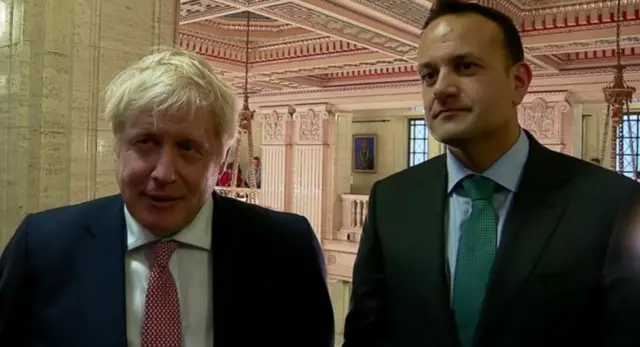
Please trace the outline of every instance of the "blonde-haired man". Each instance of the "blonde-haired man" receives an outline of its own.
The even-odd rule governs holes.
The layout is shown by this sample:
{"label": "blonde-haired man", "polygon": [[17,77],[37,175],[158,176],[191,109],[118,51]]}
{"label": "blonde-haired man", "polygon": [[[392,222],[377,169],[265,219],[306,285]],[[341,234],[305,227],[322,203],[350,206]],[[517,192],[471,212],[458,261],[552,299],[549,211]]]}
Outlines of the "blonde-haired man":
{"label": "blonde-haired man", "polygon": [[0,347],[56,346],[73,347],[159,347],[264,346],[333,347],[333,315],[325,279],[324,262],[319,244],[308,221],[300,216],[273,211],[219,196],[213,191],[217,176],[236,132],[235,96],[204,59],[187,52],[168,50],[147,56],[116,76],[107,88],[105,113],[112,126],[115,144],[116,174],[120,194],[81,204],[29,215],[24,220],[0,258]]}

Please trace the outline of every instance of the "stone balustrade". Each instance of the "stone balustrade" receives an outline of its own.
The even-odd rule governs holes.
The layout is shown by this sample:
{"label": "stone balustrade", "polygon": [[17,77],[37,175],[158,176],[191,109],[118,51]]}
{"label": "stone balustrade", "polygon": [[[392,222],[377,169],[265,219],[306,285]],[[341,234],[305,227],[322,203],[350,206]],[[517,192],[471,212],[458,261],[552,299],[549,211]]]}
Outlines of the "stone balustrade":
{"label": "stone balustrade", "polygon": [[366,218],[368,207],[368,196],[364,195],[346,194],[342,194],[341,197],[342,202],[341,219],[342,221],[340,229],[336,232],[336,240],[358,243],[360,239],[361,232]]}
{"label": "stone balustrade", "polygon": [[237,187],[224,187],[218,186],[214,189],[222,196],[229,197],[246,202],[260,205],[260,190],[258,189],[253,190],[249,188]]}
{"label": "stone balustrade", "polygon": [[341,194],[342,205],[341,228],[336,231],[332,240],[323,240],[323,245],[329,278],[349,281],[351,280],[353,265],[362,233],[362,229],[367,215],[368,207],[368,195]]}

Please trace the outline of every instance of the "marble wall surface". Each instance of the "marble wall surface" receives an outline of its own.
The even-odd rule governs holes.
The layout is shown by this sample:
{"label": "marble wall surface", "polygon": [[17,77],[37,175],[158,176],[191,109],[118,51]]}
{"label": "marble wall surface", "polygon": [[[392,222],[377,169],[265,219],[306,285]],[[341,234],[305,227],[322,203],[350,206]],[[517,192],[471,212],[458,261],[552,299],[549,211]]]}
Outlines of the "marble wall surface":
{"label": "marble wall surface", "polygon": [[48,1],[0,0],[0,250],[4,247],[25,214],[111,194],[117,191],[113,173],[112,136],[107,123],[101,118],[104,87],[113,76],[127,65],[152,51],[154,47],[172,46],[176,40],[179,0],[64,0]]}

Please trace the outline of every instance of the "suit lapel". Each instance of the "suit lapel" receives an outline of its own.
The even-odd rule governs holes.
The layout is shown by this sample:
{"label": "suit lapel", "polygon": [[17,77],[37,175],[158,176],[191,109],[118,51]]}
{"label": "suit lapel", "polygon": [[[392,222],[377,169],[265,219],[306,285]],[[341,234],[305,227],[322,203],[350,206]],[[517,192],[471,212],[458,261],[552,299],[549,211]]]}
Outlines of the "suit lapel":
{"label": "suit lapel", "polygon": [[[83,244],[78,249],[80,259],[87,260],[77,265],[82,268],[79,272],[80,290],[83,296],[81,303],[86,308],[87,326],[92,328],[81,333],[96,347],[127,347],[126,298],[125,267],[126,243],[126,226],[124,218],[124,204],[122,198],[118,195],[95,201],[100,204],[95,208],[95,214],[87,216],[88,223],[86,237],[82,240]],[[212,253],[214,320],[214,345],[219,346],[232,345],[234,337],[226,328],[233,312],[233,286],[233,255],[238,254],[238,248],[233,248],[234,240],[233,233],[225,232],[231,229],[234,218],[230,213],[227,202],[214,192],[211,247]]]}
{"label": "suit lapel", "polygon": [[232,224],[235,216],[229,215],[230,211],[227,200],[214,192],[213,198],[212,236],[211,238],[212,266],[213,272],[212,276],[213,290],[212,297],[214,315],[213,313],[214,346],[221,346],[234,345],[233,341],[238,338],[234,334],[232,321],[234,320],[233,316],[234,296],[233,289],[234,263],[233,254],[239,254],[241,248],[234,244],[233,235],[234,228]]}
{"label": "suit lapel", "polygon": [[118,195],[95,201],[97,205],[91,214],[86,216],[88,222],[86,238],[82,239],[82,244],[77,247],[77,251],[84,254],[77,254],[82,261],[77,264],[79,285],[83,299],[81,303],[86,311],[87,326],[92,328],[81,333],[88,337],[84,344],[99,347],[127,347],[126,327],[125,271],[126,229],[124,218],[123,199]]}
{"label": "suit lapel", "polygon": [[407,198],[407,211],[402,213],[406,224],[410,229],[408,233],[406,249],[415,249],[415,253],[410,256],[411,263],[417,264],[417,270],[418,276],[415,280],[421,292],[425,293],[423,306],[418,308],[428,316],[428,326],[432,327],[435,334],[429,336],[429,343],[434,343],[433,339],[437,339],[437,345],[450,346],[457,342],[457,335],[453,313],[449,304],[450,300],[448,280],[448,266],[446,261],[445,244],[445,209],[447,180],[445,156],[439,156],[426,163],[417,171],[421,181],[408,192]]}
{"label": "suit lapel", "polygon": [[479,333],[485,337],[491,334],[491,327],[501,319],[505,310],[531,274],[552,236],[570,198],[566,189],[563,189],[569,178],[570,169],[563,167],[563,161],[559,161],[556,154],[545,148],[528,133],[530,143],[529,157],[524,167],[519,188],[515,195],[504,225],[502,243],[497,251],[478,329]]}

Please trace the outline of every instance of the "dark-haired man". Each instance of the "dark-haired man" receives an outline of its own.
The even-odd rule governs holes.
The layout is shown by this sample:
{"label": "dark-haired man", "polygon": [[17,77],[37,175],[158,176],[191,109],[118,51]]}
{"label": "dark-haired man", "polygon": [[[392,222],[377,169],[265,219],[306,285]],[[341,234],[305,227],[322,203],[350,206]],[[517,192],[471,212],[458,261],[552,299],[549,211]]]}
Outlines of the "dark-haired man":
{"label": "dark-haired man", "polygon": [[354,269],[351,308],[346,320],[344,347],[405,347],[416,346],[461,347],[636,346],[640,343],[640,285],[628,275],[612,246],[616,242],[612,231],[618,212],[639,188],[636,182],[595,165],[546,149],[518,125],[516,106],[523,100],[532,78],[531,70],[524,60],[522,43],[517,30],[508,17],[497,11],[474,3],[444,2],[435,6],[426,22],[420,41],[418,56],[426,119],[432,135],[448,147],[445,154],[377,182],[371,190],[368,215]]}

